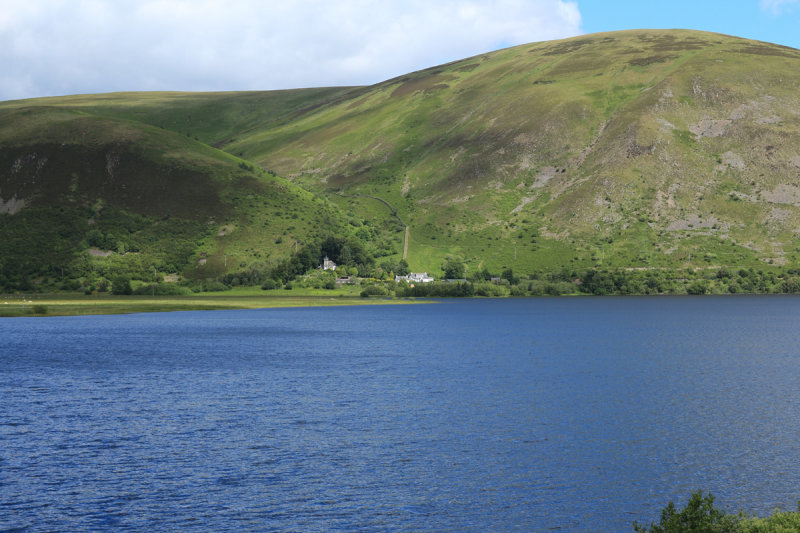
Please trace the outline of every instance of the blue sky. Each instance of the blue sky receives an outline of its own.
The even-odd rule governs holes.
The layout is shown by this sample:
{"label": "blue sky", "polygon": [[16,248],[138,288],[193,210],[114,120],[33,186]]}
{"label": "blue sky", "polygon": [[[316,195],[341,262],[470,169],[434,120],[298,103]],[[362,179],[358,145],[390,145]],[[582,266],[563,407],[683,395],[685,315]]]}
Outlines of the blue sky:
{"label": "blue sky", "polygon": [[667,0],[656,2],[625,0],[578,0],[578,5],[582,18],[582,30],[588,33],[641,28],[677,28],[710,31],[781,44],[800,49],[800,1],[727,0]]}
{"label": "blue sky", "polygon": [[146,90],[208,91],[213,90],[264,90],[319,86],[372,84],[405,73],[512,45],[569,37],[586,33],[643,28],[680,28],[705,30],[800,47],[800,0],[660,0],[412,0],[46,0],[3,0],[0,20],[0,100],[56,95]]}

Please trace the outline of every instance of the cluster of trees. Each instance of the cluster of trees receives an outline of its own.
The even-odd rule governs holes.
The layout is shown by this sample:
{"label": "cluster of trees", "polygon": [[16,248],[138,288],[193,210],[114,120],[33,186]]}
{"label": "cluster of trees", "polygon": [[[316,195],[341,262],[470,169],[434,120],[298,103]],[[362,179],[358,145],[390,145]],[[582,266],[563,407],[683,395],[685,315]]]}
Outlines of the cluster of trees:
{"label": "cluster of trees", "polygon": [[[152,280],[154,266],[157,272],[178,272],[188,266],[198,245],[211,231],[208,225],[200,222],[171,218],[158,219],[129,213],[112,207],[105,207],[100,212],[89,208],[45,207],[32,207],[14,215],[0,215],[0,292],[78,290],[93,287],[97,290],[105,290],[102,280],[109,284],[114,278],[122,276],[132,279]],[[101,261],[92,258],[85,250],[90,247],[116,252]]]}
{"label": "cluster of trees", "polygon": [[788,512],[776,511],[770,516],[763,518],[749,516],[745,513],[741,512],[735,515],[727,513],[723,510],[714,506],[714,498],[712,494],[704,495],[701,490],[692,495],[685,508],[679,510],[672,501],[662,510],[659,522],[644,526],[634,522],[633,528],[636,533],[773,533],[795,531],[800,531],[800,508],[795,512]]}
{"label": "cluster of trees", "polygon": [[[768,266],[753,268],[619,270],[601,270],[518,273],[506,266],[499,273],[483,268],[470,273],[461,259],[449,257],[442,265],[442,278],[465,281],[461,283],[440,283],[393,286],[394,275],[407,275],[410,269],[407,261],[384,255],[388,251],[374,244],[382,241],[384,233],[372,226],[352,221],[353,232],[344,236],[329,236],[305,245],[283,260],[267,259],[249,265],[237,272],[226,273],[214,279],[186,283],[190,290],[223,289],[236,286],[284,287],[319,266],[326,255],[340,266],[335,274],[392,281],[387,290],[403,296],[528,296],[574,294],[614,295],[655,294],[800,293],[800,270]],[[118,209],[108,207],[96,212],[89,208],[29,208],[14,216],[0,216],[0,292],[43,291],[126,292],[112,285],[120,278],[149,283],[158,282],[164,272],[181,272],[189,266],[198,247],[213,229],[208,224],[167,217],[160,219],[127,213]],[[307,281],[313,286],[335,287],[335,276],[331,274],[327,277]],[[85,251],[89,246],[116,252],[105,258],[93,258]],[[151,293],[170,290],[147,285]]]}
{"label": "cluster of trees", "polygon": [[139,247],[130,243],[130,235],[126,233],[123,237],[118,237],[112,232],[104,233],[98,229],[92,229],[87,233],[86,238],[87,244],[91,247],[97,248],[103,250],[108,250],[115,251],[119,253],[134,252],[139,252]]}
{"label": "cluster of trees", "polygon": [[581,292],[595,295],[618,294],[719,294],[752,293],[766,294],[775,293],[800,293],[800,271],[792,269],[784,271],[747,269],[743,268],[732,270],[723,268],[719,269],[700,270],[690,269],[674,271],[662,270],[639,271],[635,270],[603,271],[589,270],[578,277]]}
{"label": "cluster of trees", "polygon": [[509,268],[504,268],[499,276],[486,269],[478,269],[470,278],[474,281],[488,281],[494,279],[504,280],[511,285],[516,285],[521,282],[521,278],[515,276],[513,269]]}
{"label": "cluster of trees", "polygon": [[395,275],[407,275],[410,271],[408,263],[402,259],[387,259],[378,264],[373,254],[356,235],[346,237],[329,236],[321,241],[305,245],[286,259],[274,265],[253,266],[244,271],[223,276],[222,282],[231,285],[262,285],[262,287],[277,287],[293,281],[322,265],[325,256],[337,264],[336,276],[353,276],[386,280],[393,280]]}
{"label": "cluster of trees", "polygon": [[375,260],[367,251],[362,242],[354,237],[341,237],[329,236],[320,242],[307,244],[293,254],[287,259],[282,261],[264,273],[266,278],[284,282],[292,280],[319,266],[326,256],[338,265],[356,269],[360,276],[368,276],[374,266]]}
{"label": "cluster of trees", "polygon": [[318,288],[325,284],[328,288],[335,288],[335,278],[342,276],[354,276],[366,278],[377,278],[383,280],[393,279],[394,274],[405,274],[409,272],[408,262],[401,260],[387,259],[378,265],[374,256],[367,247],[356,235],[345,237],[329,236],[320,241],[307,244],[300,248],[289,257],[275,262],[254,263],[241,271],[226,274],[219,279],[226,286],[260,286],[266,290],[284,288],[289,284],[295,283],[321,265],[326,256],[338,265],[335,272],[327,272],[308,280],[304,280],[305,284]]}
{"label": "cluster of trees", "polygon": [[380,267],[384,273],[390,274],[392,273],[396,275],[404,276],[410,274],[410,268],[408,263],[403,259],[398,260],[391,260],[383,261],[380,265]]}
{"label": "cluster of trees", "polygon": [[416,283],[413,287],[405,284],[399,285],[396,289],[395,294],[400,297],[469,297],[476,296],[475,285],[469,282],[456,282],[452,283]]}
{"label": "cluster of trees", "polygon": [[442,268],[445,279],[466,279],[466,267],[460,260],[449,258],[443,263]]}
{"label": "cluster of trees", "polygon": [[455,288],[459,284],[445,283],[418,284],[413,288],[403,285],[396,290],[398,296],[429,296],[434,297],[457,296],[552,296],[571,294],[613,295],[703,294],[756,293],[760,294],[791,293],[800,293],[800,269],[776,270],[757,270],[753,268],[702,270],[671,270],[563,271],[531,274],[522,276],[518,275],[510,268],[506,268],[498,275],[486,269],[479,269],[470,275],[468,281],[469,287]]}

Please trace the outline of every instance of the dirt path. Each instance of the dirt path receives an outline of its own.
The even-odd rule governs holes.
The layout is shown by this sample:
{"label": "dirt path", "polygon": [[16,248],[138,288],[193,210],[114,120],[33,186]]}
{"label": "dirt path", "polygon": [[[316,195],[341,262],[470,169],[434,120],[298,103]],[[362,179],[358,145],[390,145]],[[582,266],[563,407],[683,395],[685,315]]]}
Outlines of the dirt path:
{"label": "dirt path", "polygon": [[336,194],[342,197],[349,198],[357,198],[355,197],[367,198],[379,201],[386,205],[390,210],[393,216],[405,227],[403,251],[403,259],[407,258],[408,244],[410,235],[410,231],[409,227],[399,216],[396,209],[384,199],[374,196],[361,194],[347,195],[339,191]]}

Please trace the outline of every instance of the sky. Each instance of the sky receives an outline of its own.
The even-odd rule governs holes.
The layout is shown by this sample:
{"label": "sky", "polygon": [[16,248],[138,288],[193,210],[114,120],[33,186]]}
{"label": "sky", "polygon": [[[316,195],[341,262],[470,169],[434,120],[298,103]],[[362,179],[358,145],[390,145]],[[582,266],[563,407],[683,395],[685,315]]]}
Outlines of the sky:
{"label": "sky", "polygon": [[800,48],[800,0],[280,0],[3,0],[0,12],[0,100],[73,94],[152,90],[206,91],[286,89],[290,88],[371,84],[416,70],[513,45],[607,31],[646,28],[683,28],[718,32]]}

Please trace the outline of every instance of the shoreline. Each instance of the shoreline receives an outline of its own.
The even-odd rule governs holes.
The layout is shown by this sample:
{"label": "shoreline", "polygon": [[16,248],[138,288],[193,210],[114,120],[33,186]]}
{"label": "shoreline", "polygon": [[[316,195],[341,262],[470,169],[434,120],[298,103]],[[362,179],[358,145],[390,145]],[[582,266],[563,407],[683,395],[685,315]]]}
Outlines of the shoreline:
{"label": "shoreline", "polygon": [[370,305],[396,305],[426,303],[425,301],[408,298],[363,298],[356,296],[336,295],[332,296],[310,295],[272,295],[216,293],[208,293],[188,296],[131,296],[97,295],[88,296],[67,294],[41,294],[0,298],[0,318],[27,317],[102,315],[182,311],[317,307]]}
{"label": "shoreline", "polygon": [[404,297],[382,296],[361,297],[350,294],[260,294],[248,289],[234,291],[204,293],[192,295],[148,296],[99,294],[87,295],[54,293],[26,295],[0,295],[0,318],[108,315],[184,311],[198,311],[316,307],[427,304],[443,300],[479,299],[484,300],[511,299],[634,298],[689,298],[701,300],[705,298],[737,298],[757,296],[797,296],[793,294],[768,294],[762,293],[687,295],[666,294],[654,295],[608,295],[574,294],[554,296],[453,297]]}

